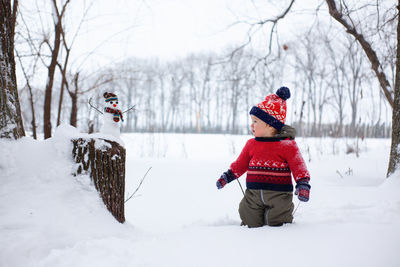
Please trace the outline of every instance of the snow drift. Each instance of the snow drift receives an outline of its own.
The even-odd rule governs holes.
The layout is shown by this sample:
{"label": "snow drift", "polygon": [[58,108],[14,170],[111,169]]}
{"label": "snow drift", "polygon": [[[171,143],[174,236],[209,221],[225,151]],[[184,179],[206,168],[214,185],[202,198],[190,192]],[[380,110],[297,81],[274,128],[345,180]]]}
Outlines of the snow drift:
{"label": "snow drift", "polygon": [[73,177],[70,173],[73,168],[70,138],[79,134],[72,127],[64,126],[58,128],[53,138],[39,142],[26,137],[17,141],[0,141],[0,266],[212,266],[294,266],[400,266],[400,172],[385,180],[390,140],[360,140],[360,157],[345,153],[347,146],[356,140],[320,139],[297,139],[311,174],[311,199],[309,203],[301,203],[295,215],[295,223],[276,228],[266,227],[254,229],[239,226],[240,220],[237,211],[242,192],[236,182],[228,185],[221,191],[216,190],[215,181],[237,156],[249,136],[161,134],[126,134],[121,136],[127,150],[127,172],[126,191],[132,193],[148,168],[153,167],[138,194],[126,203],[126,224],[119,224],[106,209],[87,175]]}

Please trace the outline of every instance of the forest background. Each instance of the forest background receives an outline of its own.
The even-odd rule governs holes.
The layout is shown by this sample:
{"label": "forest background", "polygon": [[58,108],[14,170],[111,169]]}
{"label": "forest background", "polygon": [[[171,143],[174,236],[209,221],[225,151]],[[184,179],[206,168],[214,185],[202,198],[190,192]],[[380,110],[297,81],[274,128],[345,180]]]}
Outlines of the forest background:
{"label": "forest background", "polygon": [[[120,1],[112,6],[106,1],[36,1],[20,1],[15,33],[15,45],[18,83],[23,121],[28,135],[49,137],[56,126],[63,122],[69,123],[84,132],[98,131],[101,123],[100,114],[88,105],[88,100],[101,109],[103,91],[117,92],[123,110],[134,105],[137,111],[127,113],[122,128],[123,132],[172,132],[249,134],[248,110],[284,84],[291,89],[287,123],[296,127],[300,136],[313,136],[390,137],[392,110],[360,45],[335,21],[331,19],[325,1],[223,1],[219,3],[220,12],[214,11],[205,3],[192,6],[182,0],[164,4],[159,1]],[[395,84],[397,11],[395,1],[352,1],[340,2],[342,11],[351,17],[355,27],[369,40],[381,61],[381,65],[391,85]],[[260,16],[277,18],[263,21]],[[198,22],[204,15],[209,22]],[[152,38],[145,27],[152,27]],[[151,26],[147,25],[149,16],[152,20]],[[51,82],[52,95],[48,95]]]}

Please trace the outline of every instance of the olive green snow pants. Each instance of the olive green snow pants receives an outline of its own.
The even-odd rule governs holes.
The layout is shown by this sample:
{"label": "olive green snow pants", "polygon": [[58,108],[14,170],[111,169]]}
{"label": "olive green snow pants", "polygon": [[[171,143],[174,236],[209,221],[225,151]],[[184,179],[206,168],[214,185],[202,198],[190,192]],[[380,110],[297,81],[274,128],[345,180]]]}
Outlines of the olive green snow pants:
{"label": "olive green snow pants", "polygon": [[251,228],[254,227],[260,227],[264,225],[275,226],[279,226],[285,223],[291,223],[293,219],[292,213],[293,211],[294,205],[292,201],[293,197],[293,192],[283,192],[266,190],[252,189],[246,189],[245,195],[239,205],[239,213],[243,225],[246,225]]}

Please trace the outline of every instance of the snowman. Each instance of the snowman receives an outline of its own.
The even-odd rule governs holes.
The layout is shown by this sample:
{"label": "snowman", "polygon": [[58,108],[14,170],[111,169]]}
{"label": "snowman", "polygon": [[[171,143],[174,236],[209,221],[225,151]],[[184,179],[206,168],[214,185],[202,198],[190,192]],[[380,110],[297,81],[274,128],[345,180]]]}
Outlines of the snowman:
{"label": "snowman", "polygon": [[100,131],[103,135],[104,134],[112,135],[118,138],[120,137],[120,120],[123,121],[123,114],[119,108],[118,110],[118,98],[114,93],[110,93],[106,92],[103,94],[105,103],[104,104],[103,123]]}

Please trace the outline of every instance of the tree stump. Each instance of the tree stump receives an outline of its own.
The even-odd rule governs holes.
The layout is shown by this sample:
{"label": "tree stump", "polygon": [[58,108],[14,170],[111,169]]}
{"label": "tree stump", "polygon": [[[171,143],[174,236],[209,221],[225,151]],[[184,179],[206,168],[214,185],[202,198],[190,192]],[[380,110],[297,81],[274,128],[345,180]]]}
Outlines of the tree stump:
{"label": "tree stump", "polygon": [[126,149],[116,142],[97,138],[86,139],[80,138],[72,140],[73,146],[72,154],[75,161],[78,165],[77,169],[74,175],[88,173],[95,187],[99,193],[103,201],[107,208],[117,220],[121,223],[125,222],[124,211],[125,171]]}

